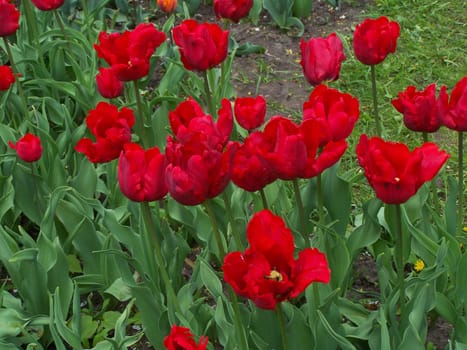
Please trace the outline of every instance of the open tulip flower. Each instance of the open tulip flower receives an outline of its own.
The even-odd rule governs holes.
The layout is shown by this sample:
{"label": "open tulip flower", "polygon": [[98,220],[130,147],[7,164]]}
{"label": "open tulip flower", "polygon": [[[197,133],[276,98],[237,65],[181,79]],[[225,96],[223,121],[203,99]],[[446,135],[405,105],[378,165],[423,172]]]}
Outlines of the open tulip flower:
{"label": "open tulip flower", "polygon": [[451,129],[462,132],[467,130],[467,76],[461,79],[455,86],[452,91],[450,96],[448,96],[445,85],[442,87],[440,92],[439,101],[440,115],[443,125]]}
{"label": "open tulip flower", "polygon": [[324,82],[337,80],[339,76],[341,67],[341,62],[346,59],[344,52],[342,43],[339,37],[334,32],[325,38],[311,38],[306,42],[303,38],[300,43],[301,55],[301,63],[305,77],[310,84],[314,86]]}
{"label": "open tulip flower", "polygon": [[325,254],[314,248],[307,248],[299,252],[297,260],[294,255],[294,240],[291,230],[285,226],[283,219],[267,210],[262,210],[252,217],[247,227],[247,239],[250,246],[243,252],[238,251],[227,254],[224,259],[223,268],[225,281],[230,284],[237,294],[252,300],[259,307],[265,309],[274,309],[278,303],[298,297],[312,282],[328,283],[330,279],[330,271]]}
{"label": "open tulip flower", "polygon": [[153,201],[162,199],[167,193],[167,187],[165,183],[165,171],[167,164],[165,155],[160,153],[160,150],[156,147],[146,150],[137,144],[133,143],[128,143],[123,146],[123,150],[120,155],[118,166],[118,180],[122,193],[130,199],[137,202],[148,201]]}
{"label": "open tulip flower", "polygon": [[251,9],[253,5],[253,0],[214,0],[213,3],[215,15],[219,18],[224,18],[229,19],[234,22],[237,23],[243,18],[247,16]]}
{"label": "open tulip flower", "polygon": [[403,114],[404,123],[408,129],[415,131],[431,133],[437,131],[441,125],[441,121],[439,115],[436,94],[436,88],[435,84],[431,84],[424,91],[417,91],[414,86],[407,87],[405,91],[399,93],[397,99],[392,100],[392,104],[396,109],[398,111]]}
{"label": "open tulip flower", "polygon": [[86,155],[91,162],[96,163],[107,162],[112,160],[118,158],[123,148],[123,145],[131,141],[131,129],[136,121],[132,110],[128,108],[124,107],[119,111],[117,107],[111,104],[104,102],[100,102],[95,109],[90,111],[86,119],[87,126],[96,139],[94,144],[90,138],[84,138],[80,140],[75,147],[75,150]]}
{"label": "open tulip flower", "polygon": [[8,0],[0,0],[0,16],[1,20],[0,25],[0,37],[5,37],[14,34],[19,27],[19,21],[20,13],[16,7]]}
{"label": "open tulip flower", "polygon": [[134,30],[109,34],[103,31],[99,35],[99,44],[95,44],[94,47],[97,52],[99,58],[104,59],[110,66],[119,80],[124,81],[131,81],[139,79],[145,76],[149,73],[149,64],[150,58],[156,49],[165,41],[166,37],[165,33],[156,29],[155,25],[142,23],[137,26]]}
{"label": "open tulip flower", "polygon": [[8,90],[15,81],[15,76],[12,71],[10,67],[5,65],[1,65],[3,66],[0,66],[0,91],[3,91]]}
{"label": "open tulip flower", "polygon": [[14,149],[20,159],[26,162],[34,162],[40,159],[43,151],[40,138],[30,133],[27,133],[21,138],[15,144],[10,141],[8,143],[10,148]]}
{"label": "open tulip flower", "polygon": [[200,337],[198,344],[195,342],[194,337],[189,328],[173,325],[170,333],[164,340],[164,347],[168,350],[206,350],[208,342],[208,338],[204,336]]}
{"label": "open tulip flower", "polygon": [[196,20],[188,19],[183,21],[180,25],[174,27],[172,31],[174,43],[178,46],[182,62],[187,70],[205,71],[218,65],[224,61],[227,56],[229,37],[229,31],[223,31],[221,27],[214,23],[198,23]]}
{"label": "open tulip flower", "polygon": [[64,4],[64,0],[31,0],[34,5],[40,10],[45,11],[50,11],[56,9],[60,7]]}
{"label": "open tulip flower", "polygon": [[331,140],[336,141],[345,139],[350,135],[360,114],[358,99],[353,97],[349,94],[343,93],[338,90],[330,88],[323,84],[321,84],[314,89],[310,95],[308,100],[303,104],[303,120],[318,120],[326,125],[330,133]]}
{"label": "open tulip flower", "polygon": [[381,63],[386,58],[388,54],[395,52],[398,38],[400,34],[400,27],[398,23],[394,21],[390,21],[387,17],[383,16],[376,19],[366,19],[361,23],[356,26],[354,34],[353,46],[355,54],[358,60],[364,64],[369,65],[375,65]]}
{"label": "open tulip flower", "polygon": [[399,143],[387,142],[378,137],[368,138],[367,135],[362,135],[356,149],[359,164],[364,170],[366,178],[375,191],[378,198],[382,201],[388,204],[402,204],[412,197],[425,182],[432,180],[447,160],[449,158],[449,154],[439,149],[436,144],[428,142],[417,148],[411,152],[405,144]]}

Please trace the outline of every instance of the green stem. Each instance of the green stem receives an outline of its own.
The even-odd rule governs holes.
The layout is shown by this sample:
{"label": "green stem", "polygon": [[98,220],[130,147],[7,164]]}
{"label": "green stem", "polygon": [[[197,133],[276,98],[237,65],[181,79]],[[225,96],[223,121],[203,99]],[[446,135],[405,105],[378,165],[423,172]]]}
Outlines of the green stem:
{"label": "green stem", "polygon": [[382,129],[378,111],[377,91],[376,86],[376,74],[375,65],[371,65],[371,70],[372,90],[373,99],[374,113],[374,120],[375,118],[377,136],[381,137],[382,135]]}
{"label": "green stem", "polygon": [[[23,106],[25,114],[25,116],[29,121],[29,113],[28,104],[21,84],[19,80],[19,73],[16,66],[9,44],[7,37],[3,37],[4,42],[6,51],[9,59],[11,68],[16,79],[18,92],[22,101]],[[16,122],[14,119],[14,123],[16,127]]]}
{"label": "green stem", "polygon": [[264,189],[260,189],[259,191],[261,198],[263,206],[263,209],[267,209],[269,208],[266,195]]}
{"label": "green stem", "polygon": [[305,213],[299,187],[298,181],[297,179],[293,179],[292,184],[293,182],[293,186],[295,198],[298,209],[299,218],[300,224],[299,222],[300,233],[301,233],[304,240],[306,246],[309,247],[310,245],[309,239],[307,234],[306,233],[306,228]]}
{"label": "green stem", "polygon": [[142,231],[146,234],[144,245],[150,247],[149,267],[155,272],[156,267],[153,258],[155,253],[157,261],[158,269],[164,283],[170,305],[174,307],[176,312],[183,314],[177,298],[166,268],[166,264],[162,252],[161,246],[158,238],[156,234],[157,230],[152,216],[151,209],[148,202],[140,202],[144,223],[145,221],[146,229]]}
{"label": "green stem", "polygon": [[213,99],[212,96],[211,90],[209,84],[208,72],[207,70],[203,72],[205,91],[206,101],[208,108],[209,112],[213,118],[215,118],[216,112]]}
{"label": "green stem", "polygon": [[138,81],[134,79],[133,84],[135,95],[137,106],[137,127],[140,139],[141,139],[144,148],[148,147],[148,142],[145,131],[145,121],[144,114],[142,106],[142,104],[139,92]]}
{"label": "green stem", "polygon": [[231,299],[234,311],[234,319],[237,335],[240,339],[240,348],[241,350],[245,350],[249,349],[247,341],[246,335],[241,316],[238,299],[235,293],[230,285],[229,285],[228,289],[229,291],[230,299]]}
{"label": "green stem", "polygon": [[[435,212],[436,213],[440,213],[440,207],[438,193],[436,183],[436,175],[435,177],[431,182],[430,187],[431,185],[432,201]],[[430,141],[429,140],[428,134],[427,132],[423,132],[423,140],[425,143]]]}
{"label": "green stem", "polygon": [[458,212],[457,229],[456,234],[460,234],[462,232],[464,223],[463,216],[464,195],[463,176],[463,136],[464,132],[460,131],[458,133]]}
{"label": "green stem", "polygon": [[67,36],[63,22],[59,13],[57,9],[56,9],[54,10],[53,11],[54,15],[61,31],[65,41],[67,42],[68,49],[71,50],[70,43]]}
{"label": "green stem", "polygon": [[401,205],[397,203],[396,208],[396,246],[395,244],[396,251],[395,255],[397,260],[396,263],[398,276],[399,294],[399,306],[400,310],[401,318],[404,317],[405,309],[405,289],[404,266],[404,248],[403,241],[402,222]]}
{"label": "green stem", "polygon": [[41,65],[44,71],[47,72],[47,70],[42,52],[38,33],[37,22],[35,18],[34,11],[31,5],[30,1],[22,1],[23,6],[25,14],[28,30],[28,37],[29,41],[35,45],[39,59]]}
{"label": "green stem", "polygon": [[281,302],[276,305],[276,312],[279,324],[280,332],[281,333],[282,347],[283,350],[288,350],[288,343],[286,326]]}
{"label": "green stem", "polygon": [[224,201],[227,214],[231,227],[233,237],[235,241],[236,247],[236,249],[240,251],[244,250],[244,246],[242,242],[241,236],[237,230],[237,226],[235,222],[231,205],[230,199],[226,192],[224,191],[222,195]]}
{"label": "green stem", "polygon": [[319,223],[322,228],[325,224],[324,215],[325,217],[324,210],[324,201],[322,187],[322,174],[317,175],[317,203],[318,207]]}
{"label": "green stem", "polygon": [[210,200],[206,200],[204,203],[207,213],[211,222],[215,239],[218,247],[219,253],[219,258],[220,262],[222,262],[226,254],[223,243],[222,239],[213,210],[211,204]]}

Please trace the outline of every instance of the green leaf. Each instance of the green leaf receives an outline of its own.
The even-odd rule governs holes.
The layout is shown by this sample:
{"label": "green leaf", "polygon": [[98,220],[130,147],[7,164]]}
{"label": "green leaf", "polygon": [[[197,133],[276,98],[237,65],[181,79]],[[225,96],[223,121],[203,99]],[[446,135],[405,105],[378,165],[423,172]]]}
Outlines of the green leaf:
{"label": "green leaf", "polygon": [[200,263],[200,276],[203,283],[211,294],[212,294],[215,299],[220,298],[218,297],[223,297],[222,284],[220,280],[216,274],[207,262],[202,258],[198,257],[197,261],[201,262]]}
{"label": "green leaf", "polygon": [[319,317],[320,320],[324,326],[325,329],[334,340],[340,345],[341,349],[346,350],[356,350],[355,346],[343,336],[336,332],[331,326],[324,315],[320,310],[317,310]]}

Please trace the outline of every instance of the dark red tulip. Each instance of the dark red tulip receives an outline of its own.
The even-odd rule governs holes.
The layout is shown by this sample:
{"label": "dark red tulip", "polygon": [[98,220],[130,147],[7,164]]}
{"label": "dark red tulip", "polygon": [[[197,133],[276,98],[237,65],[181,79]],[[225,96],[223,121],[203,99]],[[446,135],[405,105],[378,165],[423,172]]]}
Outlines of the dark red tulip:
{"label": "dark red tulip", "polygon": [[194,337],[189,328],[173,325],[170,334],[164,338],[164,345],[167,350],[206,350],[208,342],[208,337],[204,336],[201,336],[198,343],[194,340]]}
{"label": "dark red tulip", "polygon": [[236,98],[234,105],[234,111],[235,117],[237,121],[243,128],[247,130],[251,130],[255,129],[259,127],[263,124],[266,114],[266,101],[263,96],[260,95],[256,97],[240,97]]}
{"label": "dark red tulip", "polygon": [[39,9],[43,11],[50,11],[56,9],[60,7],[64,4],[64,0],[31,0],[32,3]]}
{"label": "dark red tulip", "polygon": [[124,87],[124,83],[117,78],[114,72],[111,68],[100,68],[99,72],[96,76],[96,82],[99,93],[104,97],[110,99],[115,98],[123,94]]}
{"label": "dark red tulip", "polygon": [[390,21],[387,17],[382,16],[376,19],[366,19],[361,23],[356,26],[354,34],[353,46],[355,54],[358,60],[364,64],[369,65],[375,65],[381,63],[386,58],[388,54],[395,52],[398,38],[400,34],[400,27],[398,23],[394,21]]}
{"label": "dark red tulip", "polygon": [[213,3],[214,7],[214,11],[217,17],[221,18],[229,19],[237,24],[240,20],[248,15],[253,5],[253,0],[214,0]]}
{"label": "dark red tulip", "polygon": [[296,260],[294,253],[294,242],[293,235],[290,229],[286,227],[282,218],[274,215],[269,210],[262,210],[254,215],[247,226],[247,239],[250,246],[243,252],[231,252],[225,256],[223,265],[224,277],[225,281],[230,284],[236,293],[251,300],[259,307],[265,309],[274,309],[279,302],[295,298],[301,294],[311,283],[316,282],[328,283],[330,279],[330,272],[325,255],[315,248],[307,248],[301,251]]}
{"label": "dark red tulip", "polygon": [[324,82],[337,80],[339,76],[341,67],[341,62],[346,59],[344,52],[342,43],[339,37],[334,32],[325,38],[311,38],[306,42],[303,38],[300,43],[301,55],[301,63],[305,77],[310,84],[314,86]]}
{"label": "dark red tulip", "polygon": [[1,20],[0,25],[0,37],[5,37],[14,34],[19,27],[19,21],[20,13],[16,7],[8,0],[0,0],[0,16]]}
{"label": "dark red tulip", "polygon": [[40,138],[30,133],[27,133],[21,138],[15,144],[10,141],[8,143],[10,148],[15,149],[19,158],[26,162],[34,162],[40,159],[43,151]]}
{"label": "dark red tulip", "polygon": [[441,120],[444,126],[457,131],[467,131],[467,77],[463,77],[455,86],[452,91],[450,96],[448,96],[445,85],[441,89],[439,99],[439,110]]}
{"label": "dark red tulip", "polygon": [[431,84],[424,91],[417,91],[415,86],[408,86],[404,92],[400,92],[397,99],[392,100],[392,104],[396,109],[398,111],[403,114],[404,123],[408,129],[415,131],[431,133],[437,131],[441,125],[441,121],[439,117],[438,107],[436,95],[436,88],[435,84]]}
{"label": "dark red tulip", "polygon": [[15,81],[15,76],[12,71],[10,67],[5,65],[1,65],[3,66],[0,66],[0,91],[3,91],[8,90]]}
{"label": "dark red tulip", "polygon": [[224,61],[227,55],[228,49],[229,31],[223,31],[221,27],[214,23],[199,23],[194,20],[189,19],[183,21],[181,24],[173,28],[173,38],[175,43],[179,48],[181,60],[187,70],[192,70],[205,71],[218,65]]}
{"label": "dark red tulip", "polygon": [[364,170],[366,178],[375,191],[377,197],[384,202],[390,204],[400,204],[405,202],[414,195],[425,182],[432,180],[449,157],[449,154],[441,150],[433,143],[426,143],[411,152],[405,144],[399,143],[387,142],[378,137],[374,137],[369,139],[366,135],[362,135],[356,149],[359,164]]}

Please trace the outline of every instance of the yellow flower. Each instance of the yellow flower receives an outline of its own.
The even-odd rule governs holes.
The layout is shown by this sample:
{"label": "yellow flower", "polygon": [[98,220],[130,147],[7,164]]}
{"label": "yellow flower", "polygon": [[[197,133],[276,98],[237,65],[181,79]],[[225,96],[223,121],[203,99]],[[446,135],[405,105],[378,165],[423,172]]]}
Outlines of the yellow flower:
{"label": "yellow flower", "polygon": [[424,269],[425,265],[424,261],[421,259],[417,259],[413,266],[413,267],[416,272],[420,272]]}

